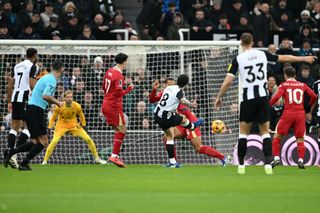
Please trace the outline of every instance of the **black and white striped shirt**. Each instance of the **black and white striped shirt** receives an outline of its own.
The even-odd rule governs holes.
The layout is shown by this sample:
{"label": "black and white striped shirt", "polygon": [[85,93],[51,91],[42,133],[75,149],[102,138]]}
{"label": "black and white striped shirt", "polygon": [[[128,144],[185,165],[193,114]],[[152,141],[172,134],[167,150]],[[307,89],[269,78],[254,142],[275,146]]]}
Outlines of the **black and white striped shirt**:
{"label": "black and white striped shirt", "polygon": [[12,73],[12,77],[15,79],[13,94],[12,92],[11,102],[18,102],[22,103],[27,102],[29,97],[30,91],[29,78],[35,78],[36,76],[37,69],[36,65],[29,60],[28,59],[16,64]]}
{"label": "black and white striped shirt", "polygon": [[240,96],[240,101],[252,100],[256,98],[268,96],[267,83],[267,62],[277,62],[278,56],[259,50],[251,49],[243,52],[238,55],[231,63],[228,68],[228,75],[235,76],[238,71],[240,75],[240,83],[242,90]]}
{"label": "black and white striped shirt", "polygon": [[314,81],[313,88],[312,86],[314,92],[316,93],[318,97],[318,100],[317,105],[318,103],[317,115],[320,116],[320,79],[318,80],[315,82]]}

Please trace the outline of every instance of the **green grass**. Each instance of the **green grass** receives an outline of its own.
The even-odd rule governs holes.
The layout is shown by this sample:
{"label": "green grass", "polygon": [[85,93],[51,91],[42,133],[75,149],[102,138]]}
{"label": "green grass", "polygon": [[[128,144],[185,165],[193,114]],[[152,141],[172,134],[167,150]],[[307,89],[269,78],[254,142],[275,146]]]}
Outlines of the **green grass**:
{"label": "green grass", "polygon": [[40,212],[44,213],[55,212],[115,212],[119,213],[132,212],[159,212],[163,213],[176,212],[259,212],[283,212],[319,212],[320,188],[320,167],[309,167],[305,170],[299,170],[295,167],[282,167],[276,168],[273,175],[266,176],[262,167],[251,166],[246,168],[246,175],[240,176],[236,174],[236,167],[221,168],[217,166],[193,166],[185,165],[180,169],[169,169],[154,165],[150,166],[144,165],[130,165],[124,170],[111,165],[106,166],[100,165],[50,165],[46,166],[32,165],[33,172],[20,172],[10,168],[0,167],[0,212]]}

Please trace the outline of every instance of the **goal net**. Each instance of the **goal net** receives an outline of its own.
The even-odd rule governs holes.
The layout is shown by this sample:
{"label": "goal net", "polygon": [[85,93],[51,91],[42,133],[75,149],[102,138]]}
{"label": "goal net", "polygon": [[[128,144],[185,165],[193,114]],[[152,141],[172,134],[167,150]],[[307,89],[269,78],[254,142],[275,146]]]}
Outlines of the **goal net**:
{"label": "goal net", "polygon": [[[206,121],[201,128],[203,144],[212,146],[224,154],[231,154],[237,141],[238,135],[238,81],[234,83],[223,99],[223,105],[220,112],[215,111],[213,107],[214,99],[225,77],[227,68],[232,59],[238,52],[239,43],[235,41],[211,42],[148,42],[140,41],[134,42],[92,41],[88,42],[82,41],[7,41],[0,41],[1,113],[1,129],[0,133],[1,139],[0,154],[7,147],[7,135],[10,128],[11,117],[7,110],[6,91],[6,78],[12,71],[15,64],[24,59],[26,48],[33,47],[38,50],[38,67],[50,71],[51,63],[58,59],[63,61],[65,65],[65,72],[58,84],[56,97],[61,99],[65,90],[70,89],[74,91],[74,100],[81,104],[86,117],[88,131],[95,143],[101,158],[106,159],[111,154],[113,139],[113,130],[107,126],[100,110],[103,97],[102,80],[106,70],[115,65],[114,56],[121,51],[129,55],[129,65],[124,73],[126,77],[126,82],[135,84],[135,89],[124,98],[124,108],[128,130],[121,152],[121,157],[127,164],[161,164],[166,163],[168,159],[162,140],[163,133],[154,122],[153,115],[154,104],[149,104],[148,97],[154,79],[163,82],[168,76],[176,79],[179,74],[184,73],[189,75],[191,81],[185,92],[188,100],[197,100],[199,108],[194,111],[197,116],[202,118]],[[93,158],[87,147],[86,143],[80,139],[67,134],[58,144],[48,163],[65,164],[82,164],[93,163]],[[193,148],[189,140],[176,140],[178,160],[182,163],[189,164],[211,164],[216,162],[211,158],[198,154]],[[223,134],[211,134],[211,122],[216,119],[224,120],[227,131]],[[41,163],[44,151],[32,162]],[[48,118],[53,113],[49,107]],[[19,154],[20,160],[25,154]]]}

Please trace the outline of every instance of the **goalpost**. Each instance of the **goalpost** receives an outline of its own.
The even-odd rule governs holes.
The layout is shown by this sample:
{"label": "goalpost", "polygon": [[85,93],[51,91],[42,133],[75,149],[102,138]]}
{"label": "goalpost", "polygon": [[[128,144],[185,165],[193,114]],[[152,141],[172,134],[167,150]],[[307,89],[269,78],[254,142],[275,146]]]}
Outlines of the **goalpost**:
{"label": "goalpost", "polygon": [[[134,91],[124,97],[124,107],[128,128],[128,132],[125,138],[120,157],[128,164],[161,164],[167,162],[167,157],[162,140],[163,133],[154,122],[152,111],[155,105],[148,102],[148,95],[152,88],[153,81],[157,79],[162,82],[168,77],[176,78],[179,74],[184,73],[189,75],[191,81],[185,92],[189,100],[197,100],[199,108],[194,111],[197,116],[204,118],[205,122],[201,128],[203,144],[212,146],[224,154],[231,154],[237,141],[238,135],[238,81],[236,80],[223,99],[223,104],[219,112],[215,111],[213,107],[214,99],[225,77],[228,65],[238,53],[239,41],[71,41],[67,40],[59,41],[41,40],[37,41],[25,40],[0,40],[0,67],[1,109],[0,154],[7,147],[7,135],[10,128],[10,116],[7,111],[6,90],[6,77],[12,72],[14,65],[24,58],[26,49],[32,46],[38,50],[38,68],[49,70],[53,61],[57,59],[62,60],[65,65],[65,75],[59,80],[56,96],[61,97],[64,90],[71,88],[74,92],[74,99],[82,105],[87,121],[88,132],[94,141],[101,157],[105,159],[111,154],[113,138],[113,131],[106,125],[100,109],[103,98],[102,86],[102,79],[107,69],[114,65],[114,57],[117,53],[122,52],[129,55],[129,64],[125,73],[127,83],[133,83],[135,87]],[[59,164],[83,164],[92,163],[92,157],[84,141],[67,134],[58,144],[49,162]],[[178,159],[183,164],[209,164],[216,162],[210,158],[196,153],[189,141],[183,140],[176,141]],[[211,134],[211,122],[216,119],[224,120],[227,128],[225,134]],[[44,153],[35,159],[35,163],[41,163]]]}

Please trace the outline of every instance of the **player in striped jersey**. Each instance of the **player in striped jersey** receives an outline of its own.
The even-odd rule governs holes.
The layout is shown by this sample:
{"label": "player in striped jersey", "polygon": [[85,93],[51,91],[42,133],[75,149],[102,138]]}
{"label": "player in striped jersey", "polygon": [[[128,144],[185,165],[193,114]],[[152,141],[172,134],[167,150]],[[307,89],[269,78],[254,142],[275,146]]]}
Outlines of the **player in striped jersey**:
{"label": "player in striped jersey", "polygon": [[48,144],[47,128],[45,111],[49,104],[55,104],[61,108],[64,104],[53,97],[57,86],[57,82],[63,73],[64,67],[63,63],[60,61],[55,61],[52,67],[52,71],[38,80],[35,86],[29,101],[28,101],[26,121],[30,132],[31,137],[33,140],[33,142],[27,142],[19,146],[12,150],[5,150],[4,155],[4,166],[7,167],[10,159],[12,155],[22,152],[30,151],[19,165],[18,169],[22,171],[27,171],[31,170],[28,164],[35,157],[44,149]]}
{"label": "player in striped jersey", "polygon": [[[17,64],[14,68],[11,77],[8,78],[7,92],[8,102],[8,111],[12,113],[12,118],[11,129],[8,135],[8,149],[13,150],[15,146],[16,141],[16,137],[20,128],[24,127],[18,139],[16,146],[18,146],[26,142],[30,135],[25,123],[25,113],[28,100],[30,94],[36,82],[35,78],[37,70],[35,63],[37,59],[37,50],[33,48],[27,48],[26,55],[27,59]],[[17,168],[16,155],[14,155],[9,163],[12,168]]]}
{"label": "player in striped jersey", "polygon": [[[200,127],[196,128],[192,131],[181,126],[174,127],[174,139],[181,139],[185,138],[190,141],[192,145],[197,152],[208,156],[214,158],[218,158],[220,161],[222,166],[224,167],[228,165],[231,156],[225,156],[213,148],[213,147],[202,145],[202,141]],[[177,112],[182,115],[185,115],[187,119],[191,122],[196,122],[198,119],[194,113],[190,109],[190,108],[180,103],[177,109]],[[159,82],[157,79],[153,84],[153,88],[149,96],[149,102],[154,103],[158,102],[161,98],[164,90],[158,91],[159,86]],[[175,85],[175,80],[172,78],[167,78],[165,82],[166,86],[170,86]],[[163,141],[166,147],[167,138],[164,134]],[[174,146],[174,156],[177,160],[176,154],[176,150]]]}
{"label": "player in striped jersey", "polygon": [[[313,86],[313,90],[317,95],[318,99],[317,104],[318,108],[317,109],[317,119],[318,135],[318,146],[320,151],[320,74],[319,72],[319,77],[317,81],[315,82],[314,82]],[[310,111],[310,113],[309,117],[311,117],[311,114],[313,110],[313,107]]]}
{"label": "player in striped jersey", "polygon": [[234,58],[229,66],[227,75],[215,100],[215,107],[218,111],[222,103],[221,97],[222,98],[232,84],[238,71],[240,76],[240,81],[242,89],[240,95],[240,129],[238,145],[238,157],[239,159],[238,174],[245,174],[245,169],[244,160],[247,149],[247,137],[250,133],[253,121],[257,121],[259,124],[260,133],[263,140],[263,150],[265,157],[265,170],[266,174],[273,174],[271,163],[273,158],[272,155],[272,146],[271,137],[269,133],[269,120],[270,114],[269,109],[267,83],[267,62],[302,62],[313,63],[317,58],[313,56],[308,56],[300,57],[289,55],[273,55],[269,53],[251,48],[253,45],[253,39],[251,33],[243,33],[241,37],[241,44],[243,52]]}

